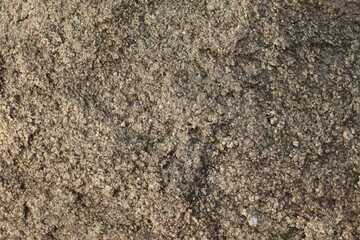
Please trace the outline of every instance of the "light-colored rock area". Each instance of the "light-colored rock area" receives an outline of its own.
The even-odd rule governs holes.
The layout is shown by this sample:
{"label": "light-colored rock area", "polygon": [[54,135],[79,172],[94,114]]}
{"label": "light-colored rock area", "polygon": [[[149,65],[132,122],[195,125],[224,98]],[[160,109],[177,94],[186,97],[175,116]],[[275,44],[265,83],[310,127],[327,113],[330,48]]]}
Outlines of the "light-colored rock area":
{"label": "light-colored rock area", "polygon": [[102,0],[46,0],[2,0],[0,22],[0,239],[351,239],[359,239],[360,105],[360,2],[356,0],[265,0],[261,1],[243,0]]}

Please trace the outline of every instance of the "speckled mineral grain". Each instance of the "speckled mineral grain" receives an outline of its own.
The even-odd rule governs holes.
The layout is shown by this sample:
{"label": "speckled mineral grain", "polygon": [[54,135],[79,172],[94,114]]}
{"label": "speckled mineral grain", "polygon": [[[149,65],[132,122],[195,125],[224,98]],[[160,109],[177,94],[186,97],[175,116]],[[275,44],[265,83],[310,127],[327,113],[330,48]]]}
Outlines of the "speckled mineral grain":
{"label": "speckled mineral grain", "polygon": [[359,180],[360,138],[360,0],[86,0],[0,0],[0,239],[115,239],[247,239],[251,240],[264,239],[360,239],[360,184]]}

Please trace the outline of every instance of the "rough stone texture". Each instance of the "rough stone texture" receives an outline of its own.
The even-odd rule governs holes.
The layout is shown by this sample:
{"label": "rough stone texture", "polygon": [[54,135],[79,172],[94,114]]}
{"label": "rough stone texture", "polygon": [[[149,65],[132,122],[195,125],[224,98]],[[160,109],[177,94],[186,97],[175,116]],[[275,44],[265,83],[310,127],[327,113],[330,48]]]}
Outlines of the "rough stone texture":
{"label": "rough stone texture", "polygon": [[359,239],[360,173],[360,4],[359,0],[138,0],[45,0],[1,0],[0,24],[0,239]]}

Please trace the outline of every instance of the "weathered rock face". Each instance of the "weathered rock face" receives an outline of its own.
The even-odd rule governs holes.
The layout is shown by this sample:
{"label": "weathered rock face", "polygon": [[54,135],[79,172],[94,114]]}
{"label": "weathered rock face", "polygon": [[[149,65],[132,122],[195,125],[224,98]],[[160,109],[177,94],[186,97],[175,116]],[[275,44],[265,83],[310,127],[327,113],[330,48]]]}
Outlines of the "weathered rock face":
{"label": "weathered rock face", "polygon": [[118,1],[13,0],[1,1],[0,34],[0,239],[358,239],[359,235],[360,83],[360,4],[358,0],[303,1],[202,0],[128,0]]}

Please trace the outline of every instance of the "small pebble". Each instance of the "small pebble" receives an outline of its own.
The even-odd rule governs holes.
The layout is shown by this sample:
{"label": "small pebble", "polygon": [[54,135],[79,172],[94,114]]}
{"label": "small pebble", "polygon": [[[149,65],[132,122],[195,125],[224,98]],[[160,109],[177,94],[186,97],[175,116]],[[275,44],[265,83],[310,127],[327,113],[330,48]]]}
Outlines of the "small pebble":
{"label": "small pebble", "polygon": [[255,216],[251,216],[251,218],[249,220],[249,225],[253,227],[256,227],[258,224],[258,220],[257,216],[253,215]]}

